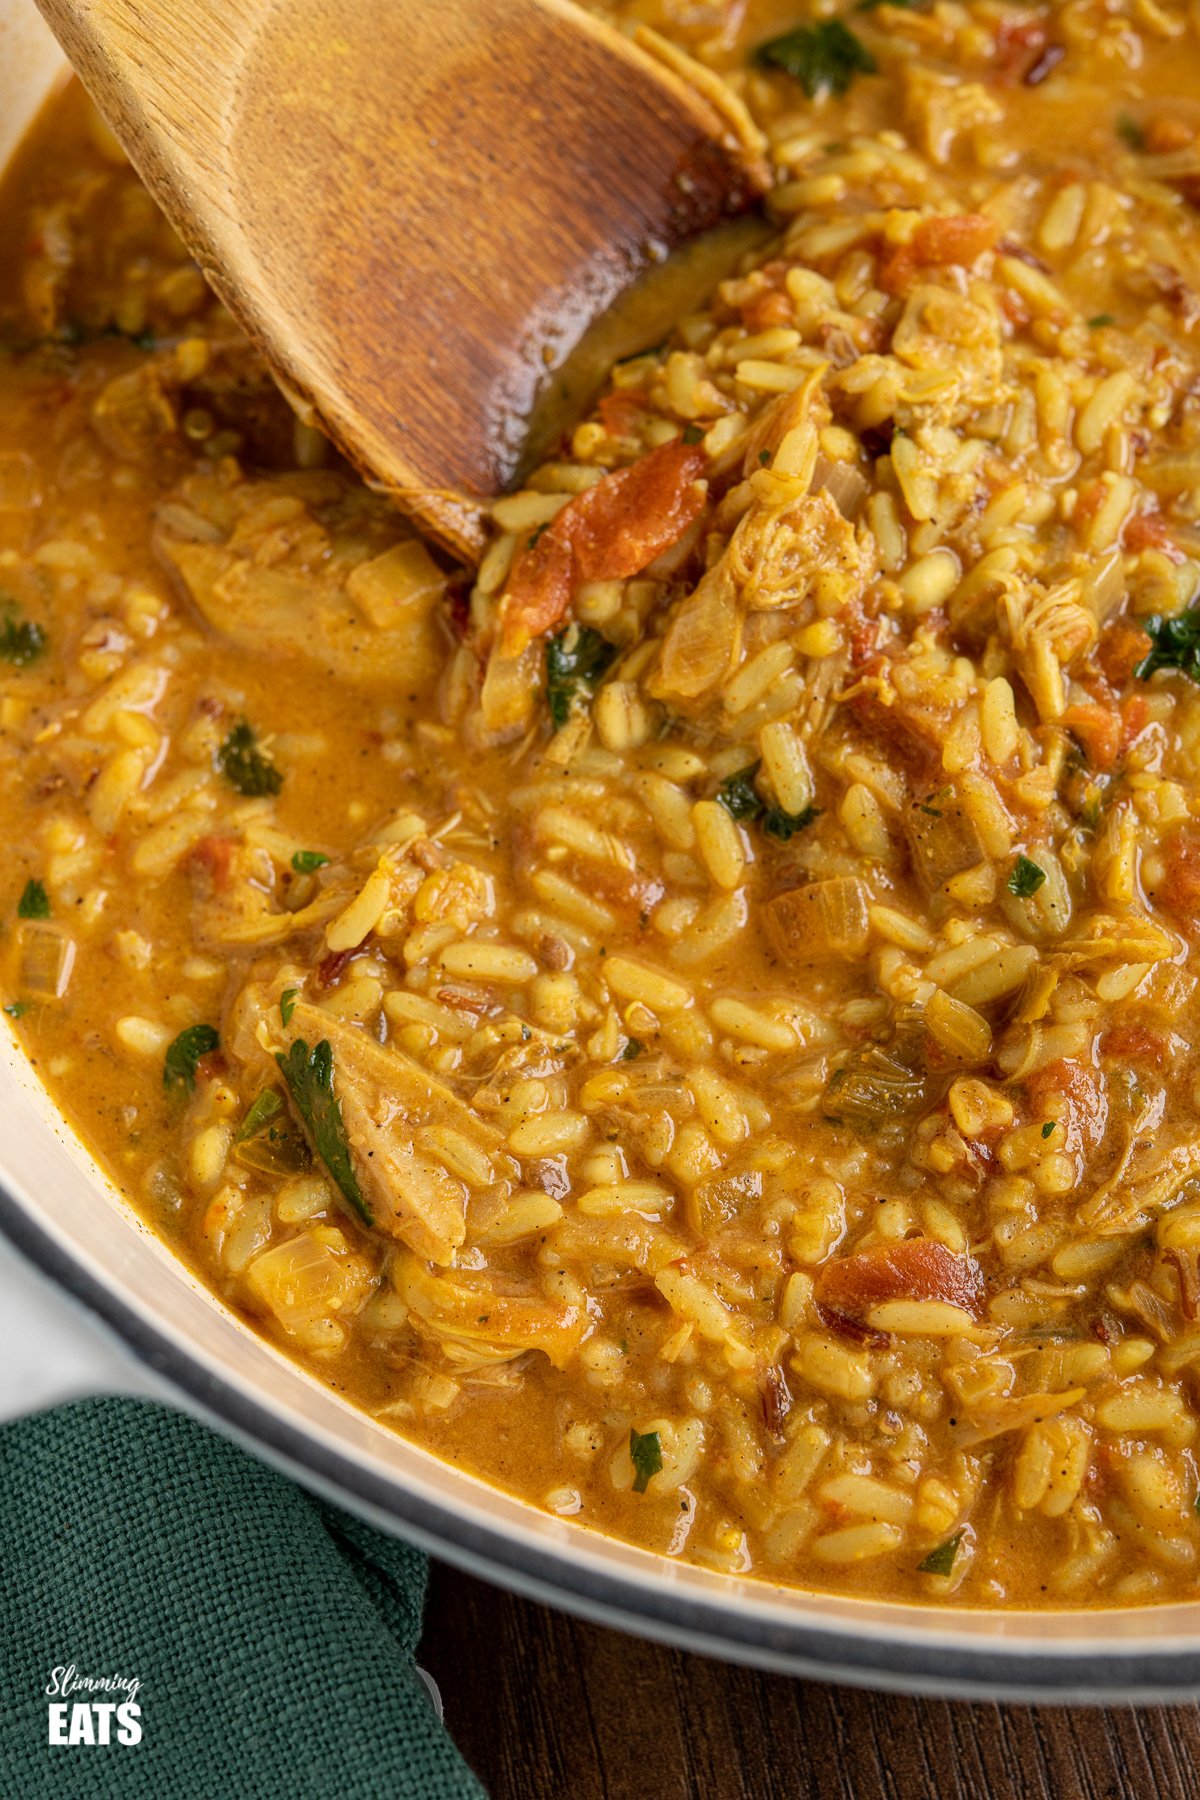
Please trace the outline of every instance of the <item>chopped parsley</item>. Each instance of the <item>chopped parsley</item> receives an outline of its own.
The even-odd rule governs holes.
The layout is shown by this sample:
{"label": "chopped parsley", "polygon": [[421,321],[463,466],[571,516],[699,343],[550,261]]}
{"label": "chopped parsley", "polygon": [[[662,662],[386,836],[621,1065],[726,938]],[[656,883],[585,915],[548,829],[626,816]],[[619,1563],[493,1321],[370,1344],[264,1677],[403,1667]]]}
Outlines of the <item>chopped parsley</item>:
{"label": "chopped parsley", "polygon": [[22,618],[15,602],[5,596],[0,604],[0,659],[19,667],[28,665],[38,657],[45,647],[46,636],[42,628],[32,621]]}
{"label": "chopped parsley", "polygon": [[1136,151],[1145,150],[1146,140],[1145,131],[1141,124],[1129,114],[1123,113],[1118,115],[1115,127],[1117,135],[1127,146]]}
{"label": "chopped parsley", "polygon": [[276,1089],[268,1088],[260,1093],[250,1107],[236,1135],[235,1143],[241,1144],[260,1133],[283,1109],[283,1099]]}
{"label": "chopped parsley", "polygon": [[1018,858],[1008,878],[1007,885],[1008,891],[1017,898],[1028,899],[1035,895],[1046,880],[1046,873],[1041,867],[1021,853]]}
{"label": "chopped parsley", "polygon": [[1195,681],[1200,682],[1200,607],[1194,607],[1175,616],[1152,616],[1138,622],[1152,640],[1152,649],[1132,670],[1136,678],[1147,681],[1158,669],[1177,669]]}
{"label": "chopped parsley", "polygon": [[902,10],[925,10],[926,0],[859,0],[855,10],[859,12],[872,12],[882,5],[887,5]]}
{"label": "chopped parsley", "polygon": [[291,865],[294,871],[301,874],[310,874],[327,865],[330,861],[329,857],[322,853],[314,851],[298,851],[292,856]]}
{"label": "chopped parsley", "polygon": [[808,26],[803,26],[760,45],[754,54],[761,65],[780,69],[798,81],[809,99],[845,93],[857,73],[872,74],[878,69],[874,57],[858,37],[839,19],[830,19]]}
{"label": "chopped parsley", "polygon": [[952,1572],[965,1531],[961,1528],[949,1538],[929,1552],[918,1565],[918,1572],[944,1577],[948,1577]]}
{"label": "chopped parsley", "polygon": [[216,760],[218,769],[239,793],[247,797],[258,797],[277,794],[282,787],[282,775],[272,761],[259,749],[255,735],[247,720],[243,718],[236,723],[218,750]]}
{"label": "chopped parsley", "polygon": [[1088,329],[1097,329],[1115,324],[1115,316],[1109,313],[1102,313],[1087,319]]}
{"label": "chopped parsley", "polygon": [[219,1048],[219,1033],[209,1024],[199,1024],[183,1030],[167,1049],[164,1060],[163,1083],[165,1091],[194,1091],[198,1064],[201,1058]]}
{"label": "chopped parsley", "polygon": [[806,829],[819,815],[819,809],[809,805],[799,813],[791,814],[778,807],[766,808],[761,821],[763,833],[785,842],[802,830]]}
{"label": "chopped parsley", "polygon": [[663,1465],[659,1433],[655,1432],[641,1434],[631,1428],[630,1437],[630,1454],[635,1472],[633,1491],[639,1494],[645,1493],[650,1479],[662,1469]]}
{"label": "chopped parsley", "polygon": [[765,467],[771,463],[771,451],[764,449],[758,453],[758,461],[760,465]]}
{"label": "chopped parsley", "polygon": [[592,628],[572,625],[548,641],[546,649],[546,691],[552,722],[556,731],[566,725],[578,702],[588,700],[616,655],[616,648]]}
{"label": "chopped parsley", "polygon": [[638,1040],[634,1038],[629,1038],[621,1054],[620,1060],[634,1060],[643,1053],[644,1045]]}
{"label": "chopped parsley", "polygon": [[1041,1128],[1041,1136],[1043,1140],[1049,1139],[1052,1135],[1056,1127],[1056,1121],[1046,1121]]}
{"label": "chopped parsley", "polygon": [[682,441],[685,445],[692,446],[702,443],[705,433],[700,426],[693,424],[688,424],[682,434]]}
{"label": "chopped parsley", "polygon": [[716,796],[717,802],[737,821],[752,821],[760,817],[765,809],[764,803],[757,792],[754,783],[759,766],[757,762],[725,779],[721,785]]}
{"label": "chopped parsley", "polygon": [[28,1002],[19,1000],[6,1005],[3,1009],[6,1015],[15,1020],[22,1018],[28,1009]]}
{"label": "chopped parsley", "polygon": [[361,1191],[350,1154],[349,1143],[338,1100],[333,1088],[332,1072],[333,1054],[329,1040],[323,1040],[311,1050],[304,1040],[296,1039],[286,1053],[276,1053],[276,1060],[285,1080],[292,1101],[313,1146],[343,1197],[359,1220],[369,1228],[375,1224],[374,1213]]}
{"label": "chopped parsley", "polygon": [[41,880],[29,879],[18,901],[18,918],[30,920],[45,920],[51,917],[51,905],[45,888]]}
{"label": "chopped parsley", "polygon": [[740,822],[759,822],[764,833],[785,842],[812,823],[820,810],[811,806],[794,815],[780,808],[767,806],[755,787],[755,779],[760,765],[755,763],[725,779],[715,798],[733,818]]}
{"label": "chopped parsley", "polygon": [[953,790],[950,786],[931,793],[924,800],[915,803],[920,811],[933,818],[939,819],[944,816],[943,809],[935,806],[933,802],[953,797]]}
{"label": "chopped parsley", "polygon": [[285,1027],[290,1023],[294,1010],[299,991],[296,987],[290,987],[283,990],[280,999],[280,1010],[282,1022]]}

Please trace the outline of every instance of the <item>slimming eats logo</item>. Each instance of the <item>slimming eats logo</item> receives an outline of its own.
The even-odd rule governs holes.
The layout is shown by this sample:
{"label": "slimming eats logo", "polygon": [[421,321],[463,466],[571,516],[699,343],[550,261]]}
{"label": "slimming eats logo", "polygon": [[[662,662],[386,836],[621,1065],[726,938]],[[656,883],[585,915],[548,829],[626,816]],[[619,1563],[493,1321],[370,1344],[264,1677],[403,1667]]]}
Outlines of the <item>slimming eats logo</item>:
{"label": "slimming eats logo", "polygon": [[115,1674],[95,1675],[81,1674],[74,1663],[53,1667],[44,1691],[48,1699],[48,1743],[53,1746],[136,1745],[142,1741],[141,1707],[138,1701],[141,1679]]}

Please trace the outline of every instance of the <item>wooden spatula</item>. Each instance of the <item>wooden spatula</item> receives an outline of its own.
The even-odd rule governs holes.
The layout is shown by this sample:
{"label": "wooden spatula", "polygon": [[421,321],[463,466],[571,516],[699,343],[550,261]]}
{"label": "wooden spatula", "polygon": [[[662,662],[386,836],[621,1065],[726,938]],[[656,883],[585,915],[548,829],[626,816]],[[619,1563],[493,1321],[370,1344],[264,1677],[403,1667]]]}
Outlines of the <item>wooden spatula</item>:
{"label": "wooden spatula", "polygon": [[751,205],[766,179],[752,142],[729,109],[661,60],[565,0],[38,0],[42,11],[127,153],[222,299],[260,346],[289,397],[423,527],[462,555],[476,554],[482,538],[479,501],[502,490],[517,462],[525,422],[546,374],[638,269],[687,237]]}

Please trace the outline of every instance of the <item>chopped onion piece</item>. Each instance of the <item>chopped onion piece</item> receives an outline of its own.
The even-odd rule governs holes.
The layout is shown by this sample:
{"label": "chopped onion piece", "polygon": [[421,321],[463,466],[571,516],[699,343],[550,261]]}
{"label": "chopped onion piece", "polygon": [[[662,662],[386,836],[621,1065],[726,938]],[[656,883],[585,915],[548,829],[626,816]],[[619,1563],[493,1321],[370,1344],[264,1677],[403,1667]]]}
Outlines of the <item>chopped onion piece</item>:
{"label": "chopped onion piece", "polygon": [[813,492],[824,487],[844,517],[852,520],[858,513],[869,488],[868,480],[852,463],[831,461],[822,454],[817,455],[811,486]]}
{"label": "chopped onion piece", "polygon": [[854,877],[835,877],[785,891],[767,903],[764,913],[767,935],[776,953],[787,963],[810,963],[831,956],[856,958],[865,952],[869,934],[868,893],[864,884]]}
{"label": "chopped onion piece", "polygon": [[308,1233],[276,1245],[256,1256],[247,1269],[246,1281],[253,1294],[289,1331],[302,1332],[318,1320],[333,1316],[347,1300],[352,1283],[347,1282],[349,1271],[343,1259]]}
{"label": "chopped onion piece", "polygon": [[75,956],[75,941],[58,925],[41,921],[24,921],[18,926],[19,964],[18,990],[36,1000],[60,1000],[67,990]]}

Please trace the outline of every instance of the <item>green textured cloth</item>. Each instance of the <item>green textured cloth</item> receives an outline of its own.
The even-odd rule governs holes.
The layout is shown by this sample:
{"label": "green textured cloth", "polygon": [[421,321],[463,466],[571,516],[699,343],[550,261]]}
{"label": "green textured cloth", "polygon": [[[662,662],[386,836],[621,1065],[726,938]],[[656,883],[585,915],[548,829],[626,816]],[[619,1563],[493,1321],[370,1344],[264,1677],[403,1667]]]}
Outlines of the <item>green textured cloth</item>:
{"label": "green textured cloth", "polygon": [[[317,1500],[187,1418],[139,1401],[106,1399],[77,1403],[6,1426],[0,1435],[0,1797],[9,1800],[358,1800],[482,1800],[483,1792],[440,1723],[414,1664],[427,1573],[423,1556]],[[139,1744],[49,1744],[51,1671],[73,1665],[81,1675],[137,1679],[142,1738]],[[67,1701],[122,1701],[113,1694],[76,1692]]]}

